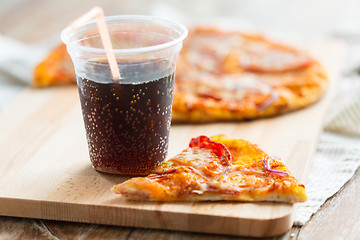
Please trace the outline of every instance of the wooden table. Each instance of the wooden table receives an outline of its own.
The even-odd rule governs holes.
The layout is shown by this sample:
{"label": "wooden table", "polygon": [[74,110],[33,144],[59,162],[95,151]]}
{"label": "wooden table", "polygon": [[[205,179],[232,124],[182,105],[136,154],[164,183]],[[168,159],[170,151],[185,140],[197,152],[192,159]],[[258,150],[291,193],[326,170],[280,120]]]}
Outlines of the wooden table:
{"label": "wooden table", "polygon": [[[26,219],[0,216],[0,239],[73,239],[77,238],[96,239],[195,239],[234,239],[234,237],[192,233],[110,226],[31,219]],[[98,3],[92,0],[80,0],[76,1],[64,0],[60,1],[50,0],[19,0],[15,1],[6,1],[0,5],[0,33],[30,43],[36,42],[57,35],[68,23]],[[360,193],[360,170],[358,170],[350,181],[334,196],[328,200],[303,228],[293,227],[287,234],[272,239],[355,239],[360,236],[360,201],[356,200]],[[147,14],[148,10],[155,1],[138,1],[110,0],[100,2],[107,15],[120,14]]]}

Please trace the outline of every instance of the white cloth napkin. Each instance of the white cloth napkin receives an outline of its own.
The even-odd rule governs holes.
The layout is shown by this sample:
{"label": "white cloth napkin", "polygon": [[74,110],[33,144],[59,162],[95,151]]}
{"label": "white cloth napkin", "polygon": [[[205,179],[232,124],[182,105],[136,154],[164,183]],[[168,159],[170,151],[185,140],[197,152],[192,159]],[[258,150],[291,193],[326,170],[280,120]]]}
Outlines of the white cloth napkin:
{"label": "white cloth napkin", "polygon": [[[360,163],[360,95],[358,94],[360,90],[360,77],[354,73],[339,80],[339,91],[333,106],[329,112],[326,127],[326,131],[322,134],[318,148],[314,157],[313,164],[306,185],[309,200],[304,203],[298,204],[295,220],[295,225],[301,225],[305,224],[327,199],[337,192],[353,175]],[[34,66],[43,58],[53,44],[39,44],[29,46],[15,40],[0,36],[0,110],[4,107],[27,85],[31,82],[32,74]],[[350,56],[346,59],[360,59],[360,47],[357,51],[350,51],[355,56]],[[355,67],[353,62],[346,65]],[[349,135],[353,137],[345,137]]]}
{"label": "white cloth napkin", "polygon": [[48,48],[43,46],[43,44],[29,45],[23,43],[10,38],[5,37],[0,35],[0,52],[1,50],[0,59],[0,71],[9,75],[16,79],[26,83],[31,83],[32,74],[33,70],[36,65],[47,53]]}
{"label": "white cloth napkin", "polygon": [[345,65],[344,73],[339,82],[338,87],[338,91],[328,113],[325,126],[325,130],[322,134],[320,140],[306,184],[306,188],[308,196],[308,201],[303,203],[298,203],[294,224],[300,226],[306,223],[325,201],[339,191],[344,184],[351,178],[360,164],[360,77],[359,73],[360,61],[360,47],[357,45],[349,46],[347,61]]}
{"label": "white cloth napkin", "polygon": [[336,134],[324,132],[321,137],[319,145],[314,157],[313,163],[306,183],[306,188],[308,199],[306,202],[298,204],[295,216],[294,224],[300,226],[304,225],[321,206],[329,198],[339,191],[344,184],[351,178],[360,164],[360,148],[359,139],[353,139],[342,137],[340,137]]}
{"label": "white cloth napkin", "polygon": [[36,65],[47,53],[53,42],[54,41],[48,41],[36,44],[28,45],[10,38],[0,35],[0,109],[1,109],[8,105],[19,93],[25,86],[29,85],[32,79],[33,70]]}

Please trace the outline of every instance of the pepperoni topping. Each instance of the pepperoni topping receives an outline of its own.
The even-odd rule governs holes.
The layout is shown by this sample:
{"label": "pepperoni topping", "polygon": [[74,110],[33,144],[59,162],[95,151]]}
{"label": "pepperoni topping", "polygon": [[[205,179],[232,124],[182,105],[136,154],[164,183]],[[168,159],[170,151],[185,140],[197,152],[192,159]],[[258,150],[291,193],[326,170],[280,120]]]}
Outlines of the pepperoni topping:
{"label": "pepperoni topping", "polygon": [[189,144],[189,147],[192,148],[198,147],[199,148],[205,148],[210,150],[217,156],[222,160],[222,164],[224,165],[228,165],[231,163],[232,157],[230,152],[224,144],[212,141],[207,137],[203,135],[200,136],[196,138],[192,138]]}

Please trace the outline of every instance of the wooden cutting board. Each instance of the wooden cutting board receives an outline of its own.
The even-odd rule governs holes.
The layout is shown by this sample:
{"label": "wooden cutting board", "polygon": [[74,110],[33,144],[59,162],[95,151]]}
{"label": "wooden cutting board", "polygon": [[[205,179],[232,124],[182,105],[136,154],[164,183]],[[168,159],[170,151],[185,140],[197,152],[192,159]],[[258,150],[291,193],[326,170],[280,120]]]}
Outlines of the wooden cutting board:
{"label": "wooden cutting board", "polygon": [[[164,203],[126,202],[109,190],[112,186],[128,178],[100,173],[92,169],[89,159],[77,90],[75,86],[44,89],[25,89],[15,101],[0,114],[0,150],[1,154],[0,181],[0,215],[94,223],[151,228],[262,237],[278,235],[286,232],[293,225],[294,205],[274,203],[248,203],[226,202],[190,203]],[[344,57],[344,45],[335,41],[326,41],[310,42],[302,41],[300,45],[304,46],[323,62],[329,73],[331,84],[329,90],[322,100],[314,105],[305,109],[278,117],[254,121],[235,123],[224,123],[189,125],[172,125],[170,139],[169,156],[175,155],[187,146],[190,138],[200,135],[226,134],[232,137],[246,139],[258,144],[263,150],[272,155],[280,156],[295,176],[304,182],[311,164],[312,156],[317,144],[324,116],[329,105]]]}

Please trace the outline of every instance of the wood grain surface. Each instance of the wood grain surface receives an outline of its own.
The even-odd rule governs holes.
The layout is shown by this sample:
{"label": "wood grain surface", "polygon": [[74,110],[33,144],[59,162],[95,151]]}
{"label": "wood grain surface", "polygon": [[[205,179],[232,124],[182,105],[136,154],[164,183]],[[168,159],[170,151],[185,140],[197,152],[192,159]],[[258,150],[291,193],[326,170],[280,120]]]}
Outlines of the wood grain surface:
{"label": "wood grain surface", "polygon": [[[76,86],[46,89],[36,89],[26,88],[18,98],[0,114],[0,151],[2,155],[2,161],[0,189],[0,215],[94,223],[198,232],[262,237],[283,234],[291,228],[294,207],[288,204],[268,203],[148,203],[125,201],[110,191],[111,186],[127,179],[127,177],[118,176],[99,173],[92,169],[88,155]],[[323,99],[309,108],[278,117],[240,123],[224,123],[193,125],[172,125],[170,137],[169,157],[184,149],[191,138],[200,135],[226,134],[232,137],[247,139],[257,144],[269,154],[280,156],[294,175],[304,182],[311,163],[311,157],[316,147],[319,134],[322,129],[322,122],[331,97],[343,58],[344,50],[343,45],[335,41],[323,41],[313,42],[299,42],[321,60],[328,70],[331,81],[331,87]]]}

